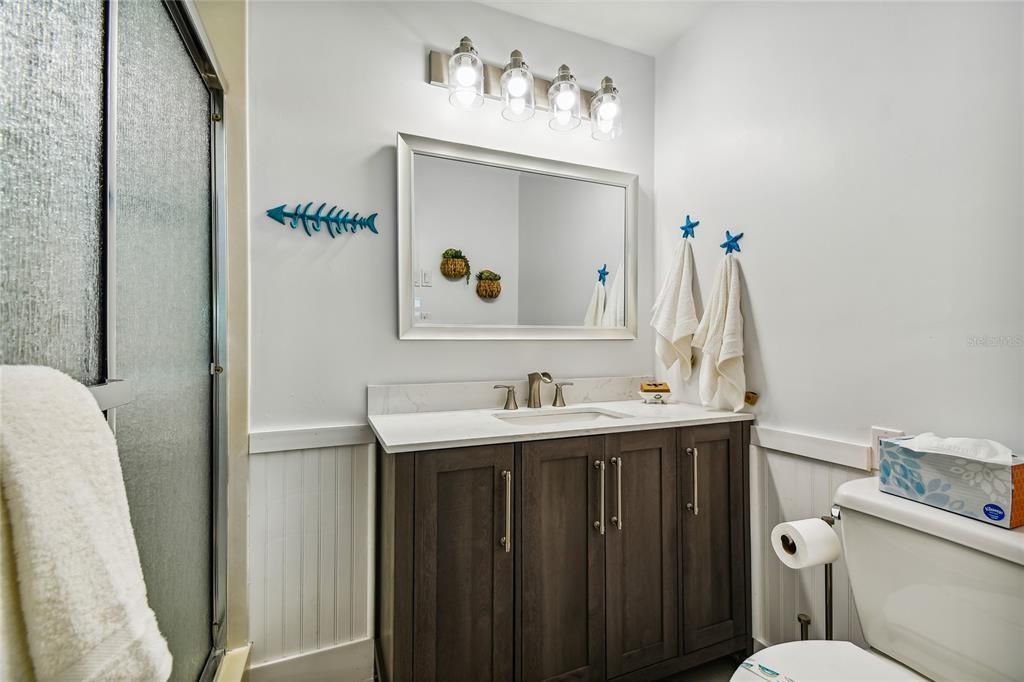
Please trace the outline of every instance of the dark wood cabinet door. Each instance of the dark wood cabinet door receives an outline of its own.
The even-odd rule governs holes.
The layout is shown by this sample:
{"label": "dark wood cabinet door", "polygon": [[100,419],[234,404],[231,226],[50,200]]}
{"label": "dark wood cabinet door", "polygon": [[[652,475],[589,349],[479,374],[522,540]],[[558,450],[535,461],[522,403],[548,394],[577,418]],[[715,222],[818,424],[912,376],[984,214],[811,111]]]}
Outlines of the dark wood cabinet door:
{"label": "dark wood cabinet door", "polygon": [[739,423],[725,423],[686,428],[680,431],[679,466],[682,538],[682,560],[683,646],[686,653],[747,634],[746,612],[747,608],[745,518],[748,513],[743,428]]}
{"label": "dark wood cabinet door", "polygon": [[[604,463],[604,438],[600,436],[525,443],[521,447],[521,519],[518,552],[521,574],[518,581],[521,682],[565,680],[600,680],[604,678],[604,536],[595,524],[604,522],[607,533],[607,517],[601,518],[601,471],[594,463]],[[604,476],[606,489],[610,478],[606,469]]]}
{"label": "dark wood cabinet door", "polygon": [[415,462],[415,548],[414,617],[415,627],[413,659],[414,679],[425,682],[437,680],[513,680],[514,651],[513,609],[514,605],[514,554],[501,542],[512,519],[506,514],[513,500],[514,445],[503,445],[419,453]]}
{"label": "dark wood cabinet door", "polygon": [[679,656],[679,514],[677,468],[677,433],[674,429],[615,434],[607,436],[609,479],[607,502],[610,521],[606,536],[606,593],[607,675],[611,678]]}

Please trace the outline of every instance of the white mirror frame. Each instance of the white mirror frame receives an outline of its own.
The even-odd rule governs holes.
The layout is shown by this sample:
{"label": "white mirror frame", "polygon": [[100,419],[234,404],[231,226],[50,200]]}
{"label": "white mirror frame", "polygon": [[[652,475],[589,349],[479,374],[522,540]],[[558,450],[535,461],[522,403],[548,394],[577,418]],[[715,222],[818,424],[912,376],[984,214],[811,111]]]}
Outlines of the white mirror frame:
{"label": "white mirror frame", "polygon": [[[405,133],[397,133],[398,284],[399,302],[398,308],[399,338],[403,340],[632,340],[637,338],[637,239],[638,175],[427,138]],[[413,210],[414,200],[413,169],[414,155],[437,157],[621,187],[625,190],[625,230],[624,263],[626,291],[624,327],[607,328],[576,326],[413,324],[414,291],[412,267],[413,259]]]}

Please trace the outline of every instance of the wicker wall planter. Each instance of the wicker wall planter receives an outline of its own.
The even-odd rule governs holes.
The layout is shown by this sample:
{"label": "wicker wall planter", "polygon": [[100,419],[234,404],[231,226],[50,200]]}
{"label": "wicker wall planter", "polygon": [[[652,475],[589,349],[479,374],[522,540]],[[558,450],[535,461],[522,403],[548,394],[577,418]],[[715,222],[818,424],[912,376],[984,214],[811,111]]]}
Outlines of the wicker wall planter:
{"label": "wicker wall planter", "polygon": [[440,271],[445,278],[451,280],[456,280],[465,279],[467,284],[469,283],[470,269],[469,259],[463,254],[461,250],[453,249],[448,249],[443,252],[440,267]]}
{"label": "wicker wall planter", "polygon": [[482,270],[476,274],[477,281],[476,292],[479,297],[486,300],[499,298],[501,291],[500,275],[490,270]]}

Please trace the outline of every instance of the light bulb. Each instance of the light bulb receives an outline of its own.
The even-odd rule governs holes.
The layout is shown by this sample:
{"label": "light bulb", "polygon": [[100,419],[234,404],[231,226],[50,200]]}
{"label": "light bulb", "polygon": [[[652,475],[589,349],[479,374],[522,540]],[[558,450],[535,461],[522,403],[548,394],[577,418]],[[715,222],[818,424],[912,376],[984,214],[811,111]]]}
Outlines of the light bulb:
{"label": "light bulb", "polygon": [[569,88],[565,88],[559,92],[555,99],[556,108],[566,111],[566,115],[568,116],[568,110],[574,106],[575,102],[575,93]]}
{"label": "light bulb", "polygon": [[456,90],[454,94],[456,99],[462,107],[467,108],[471,107],[474,103],[477,96],[476,92],[472,90]]}
{"label": "light bulb", "polygon": [[507,91],[511,97],[518,98],[525,94],[527,89],[527,82],[526,78],[517,75],[510,78],[507,83]]}
{"label": "light bulb", "polygon": [[617,116],[619,112],[619,107],[617,102],[613,101],[607,101],[599,107],[598,114],[599,118],[609,120],[609,121]]}
{"label": "light bulb", "polygon": [[474,85],[476,81],[476,72],[470,65],[462,64],[456,70],[456,80],[459,86],[466,87]]}
{"label": "light bulb", "polygon": [[597,124],[598,128],[601,132],[606,133],[610,132],[613,128],[614,124],[614,119],[605,117],[599,117]]}
{"label": "light bulb", "polygon": [[520,115],[524,112],[526,107],[526,103],[524,99],[520,97],[517,97],[509,100],[509,108],[511,112],[515,115]]}
{"label": "light bulb", "polygon": [[555,113],[555,118],[558,123],[563,126],[568,124],[570,120],[571,116],[571,112],[566,109],[558,109]]}

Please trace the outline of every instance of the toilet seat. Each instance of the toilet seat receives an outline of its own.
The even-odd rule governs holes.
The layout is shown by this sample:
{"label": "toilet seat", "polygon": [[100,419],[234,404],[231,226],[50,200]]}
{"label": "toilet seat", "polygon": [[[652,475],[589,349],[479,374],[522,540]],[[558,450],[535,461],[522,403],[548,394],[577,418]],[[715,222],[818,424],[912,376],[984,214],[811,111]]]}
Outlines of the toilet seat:
{"label": "toilet seat", "polygon": [[776,645],[762,650],[749,657],[731,678],[731,682],[764,682],[770,680],[801,682],[880,682],[884,681],[901,682],[923,682],[928,680],[909,669],[883,656],[860,648],[849,642],[818,640],[810,640]]}

